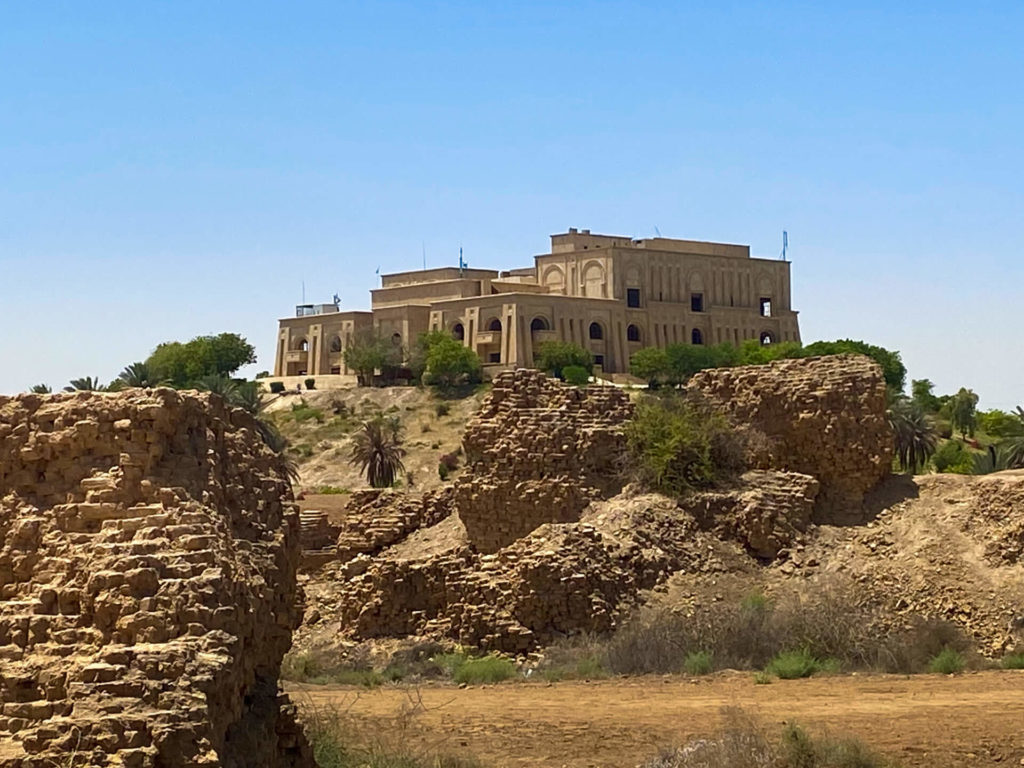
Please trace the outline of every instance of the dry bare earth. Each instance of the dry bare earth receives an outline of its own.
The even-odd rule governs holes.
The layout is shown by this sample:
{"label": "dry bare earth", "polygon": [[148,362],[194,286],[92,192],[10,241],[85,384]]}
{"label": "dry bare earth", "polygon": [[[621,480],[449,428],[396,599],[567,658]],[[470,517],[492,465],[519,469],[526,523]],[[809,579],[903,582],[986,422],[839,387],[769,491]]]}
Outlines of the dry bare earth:
{"label": "dry bare earth", "polygon": [[413,747],[445,750],[455,754],[473,754],[489,767],[628,768],[656,755],[659,749],[711,734],[720,721],[723,707],[739,707],[760,718],[770,735],[776,735],[788,721],[840,736],[854,735],[907,768],[980,768],[1024,765],[1024,671],[988,671],[955,676],[845,676],[755,684],[749,674],[728,673],[697,679],[651,677],[548,685],[525,683],[460,689],[437,685],[416,690],[390,687],[369,692],[337,687],[288,688],[302,708],[345,708],[357,729],[375,731],[381,720],[392,717],[413,698],[421,698],[424,709],[404,735]]}
{"label": "dry bare earth", "polygon": [[[326,485],[354,490],[367,487],[357,467],[348,463],[351,446],[351,434],[362,421],[379,413],[398,417],[405,428],[406,469],[413,473],[415,491],[422,491],[442,485],[437,469],[439,456],[456,450],[460,446],[465,424],[478,409],[484,395],[482,391],[463,399],[442,401],[451,409],[447,415],[439,417],[435,410],[441,401],[431,390],[414,387],[389,387],[293,392],[273,397],[267,408],[293,446],[309,445],[313,454],[308,458],[293,452],[299,463],[300,475],[299,489],[311,490]],[[298,424],[288,418],[292,406],[301,401],[324,412],[325,422],[321,425],[312,419]],[[344,404],[350,416],[342,421],[336,420],[330,405],[336,401]],[[330,506],[329,501],[314,508]]]}

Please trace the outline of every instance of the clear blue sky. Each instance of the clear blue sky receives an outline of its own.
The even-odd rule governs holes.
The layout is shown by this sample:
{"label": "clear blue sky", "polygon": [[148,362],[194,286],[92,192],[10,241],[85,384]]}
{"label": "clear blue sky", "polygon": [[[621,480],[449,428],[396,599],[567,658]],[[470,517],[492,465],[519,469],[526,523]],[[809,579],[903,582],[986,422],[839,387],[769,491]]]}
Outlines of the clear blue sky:
{"label": "clear blue sky", "polygon": [[0,2],[0,393],[91,374],[107,381],[160,342],[222,331],[240,332],[258,347],[258,369],[271,368],[276,321],[302,299],[327,302],[338,291],[346,308],[366,308],[376,273],[419,267],[425,243],[428,265],[456,264],[460,242],[473,267],[524,266],[547,247],[547,235],[573,226],[640,237],[653,235],[749,243],[755,255],[777,257],[783,228],[790,232],[795,297],[805,341],[852,336],[900,350],[913,378],[931,377],[940,393],[972,386],[988,408],[1024,404],[1021,328],[1024,324],[1024,4],[1007,3],[475,3],[45,2]]}

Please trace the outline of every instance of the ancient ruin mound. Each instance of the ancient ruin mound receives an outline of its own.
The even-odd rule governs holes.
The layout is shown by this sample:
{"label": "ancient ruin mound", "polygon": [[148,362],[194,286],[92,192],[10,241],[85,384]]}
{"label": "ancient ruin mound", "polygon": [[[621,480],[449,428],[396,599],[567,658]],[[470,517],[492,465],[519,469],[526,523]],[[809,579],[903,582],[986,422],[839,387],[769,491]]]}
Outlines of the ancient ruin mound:
{"label": "ancient ruin mound", "polygon": [[299,531],[289,486],[278,458],[264,446],[251,415],[225,406],[219,397],[162,390],[0,398],[0,588],[0,766],[26,768],[81,765],[168,768],[172,766],[225,766],[279,768],[313,765],[286,699],[277,692],[278,669],[297,621],[295,572],[299,554]]}
{"label": "ancient ruin mound", "polygon": [[821,485],[816,508],[824,513],[859,507],[865,495],[890,473],[894,448],[892,434],[886,418],[886,388],[881,368],[868,357],[855,354],[778,361],[766,365],[707,370],[693,376],[687,388],[701,393],[738,423],[748,425],[768,436],[768,453],[760,459],[760,467],[785,470],[813,476]]}

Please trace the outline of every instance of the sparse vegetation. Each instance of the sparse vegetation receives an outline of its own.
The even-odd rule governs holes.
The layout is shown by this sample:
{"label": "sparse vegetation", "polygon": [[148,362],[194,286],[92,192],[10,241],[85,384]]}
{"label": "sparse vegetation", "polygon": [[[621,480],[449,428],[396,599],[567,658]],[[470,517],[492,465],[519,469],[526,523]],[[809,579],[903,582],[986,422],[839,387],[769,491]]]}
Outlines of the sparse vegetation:
{"label": "sparse vegetation", "polygon": [[463,683],[471,685],[496,683],[516,677],[518,673],[515,663],[506,658],[494,654],[475,658],[466,658],[453,669],[452,679],[457,683]]}
{"label": "sparse vegetation", "polygon": [[796,679],[808,677],[825,671],[832,672],[838,671],[838,662],[832,659],[819,659],[805,649],[798,649],[780,652],[768,662],[764,671],[781,679]]}
{"label": "sparse vegetation", "polygon": [[315,493],[323,495],[342,495],[351,493],[350,489],[332,485],[322,485],[315,488]]}
{"label": "sparse vegetation", "polygon": [[1003,657],[999,665],[1004,669],[1017,670],[1024,670],[1024,652],[1009,654]]}
{"label": "sparse vegetation", "polygon": [[858,739],[823,736],[815,737],[798,725],[789,723],[776,741],[771,740],[756,720],[734,707],[724,711],[723,725],[714,733],[704,738],[696,739],[678,748],[665,752],[659,757],[644,764],[643,768],[883,768],[892,764],[872,751]]}
{"label": "sparse vegetation", "polygon": [[700,650],[688,652],[683,661],[683,671],[691,675],[703,675],[708,674],[714,670],[712,653],[706,651]]}
{"label": "sparse vegetation", "polygon": [[961,672],[965,667],[965,661],[961,652],[947,646],[931,659],[928,666],[928,671],[932,673],[945,674],[955,674]]}

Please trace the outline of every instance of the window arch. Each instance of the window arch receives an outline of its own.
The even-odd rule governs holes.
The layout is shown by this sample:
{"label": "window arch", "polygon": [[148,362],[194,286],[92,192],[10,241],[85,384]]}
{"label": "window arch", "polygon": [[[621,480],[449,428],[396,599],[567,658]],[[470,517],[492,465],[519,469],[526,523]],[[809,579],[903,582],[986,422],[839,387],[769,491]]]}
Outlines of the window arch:
{"label": "window arch", "polygon": [[691,335],[691,340],[692,344],[697,345],[701,345],[704,343],[703,334],[701,330],[697,328],[693,328]]}
{"label": "window arch", "polygon": [[631,342],[640,342],[642,339],[640,328],[634,324],[630,324],[627,328],[627,340]]}
{"label": "window arch", "polygon": [[542,316],[538,316],[531,321],[530,328],[531,332],[546,331],[550,329],[547,319]]}
{"label": "window arch", "polygon": [[309,346],[308,340],[304,337],[300,337],[295,343],[295,349],[302,352],[308,352]]}
{"label": "window arch", "polygon": [[501,332],[503,327],[499,318],[496,317],[491,319],[488,323],[487,328],[488,331],[492,331]]}
{"label": "window arch", "polygon": [[452,328],[452,337],[459,341],[464,341],[465,337],[465,328],[461,322],[456,322]]}
{"label": "window arch", "polygon": [[773,344],[775,340],[773,334],[769,331],[765,331],[760,334],[760,343],[765,346]]}
{"label": "window arch", "polygon": [[340,336],[334,335],[330,338],[329,347],[331,353],[338,353],[342,351],[342,342]]}
{"label": "window arch", "polygon": [[589,327],[589,338],[593,340],[602,340],[604,337],[604,332],[602,326],[596,322],[592,322]]}

